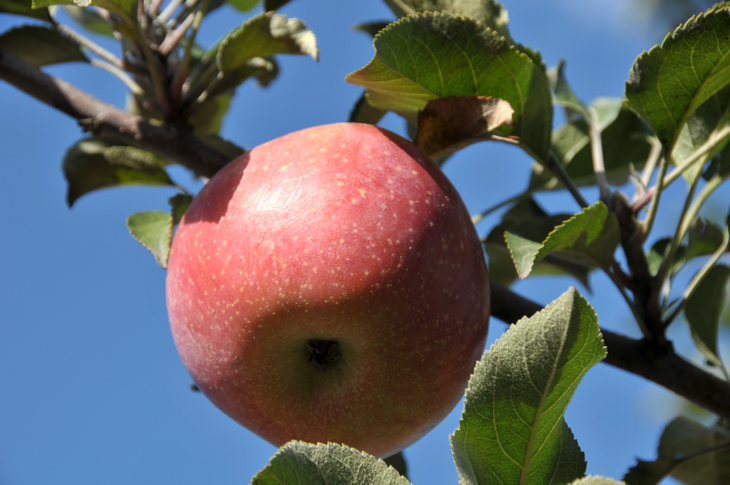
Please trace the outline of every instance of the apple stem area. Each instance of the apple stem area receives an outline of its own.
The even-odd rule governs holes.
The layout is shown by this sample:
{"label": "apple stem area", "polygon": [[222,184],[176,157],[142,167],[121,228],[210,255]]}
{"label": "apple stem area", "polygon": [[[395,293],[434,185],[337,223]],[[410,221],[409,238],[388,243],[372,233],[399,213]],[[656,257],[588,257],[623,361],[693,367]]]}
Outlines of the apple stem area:
{"label": "apple stem area", "polygon": [[342,355],[339,342],[335,340],[315,339],[311,339],[307,341],[306,350],[306,354],[308,362],[317,367],[323,369],[334,368],[342,359]]}

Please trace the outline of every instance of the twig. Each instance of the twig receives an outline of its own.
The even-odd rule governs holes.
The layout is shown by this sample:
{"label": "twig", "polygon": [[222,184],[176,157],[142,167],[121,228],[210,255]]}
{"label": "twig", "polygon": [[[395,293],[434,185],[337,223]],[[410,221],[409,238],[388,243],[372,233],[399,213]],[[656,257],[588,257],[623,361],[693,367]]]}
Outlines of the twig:
{"label": "twig", "polygon": [[599,190],[601,200],[607,201],[611,192],[605,171],[605,167],[603,153],[601,131],[598,122],[598,115],[593,107],[588,107],[588,113],[591,117],[586,120],[589,124],[589,132],[594,173]]}
{"label": "twig", "polygon": [[[660,385],[682,397],[724,418],[730,418],[730,384],[698,367],[675,353],[671,345],[659,345],[645,339],[637,340],[603,329],[601,329],[608,356],[602,361],[607,364],[639,376]],[[495,282],[491,282],[491,300],[492,316],[507,323],[513,324],[523,317],[532,315],[541,310],[542,306],[513,292],[509,289]]]}
{"label": "twig", "polygon": [[0,78],[24,92],[44,103],[78,120],[82,126],[98,135],[107,136],[154,153],[170,161],[184,166],[199,176],[212,176],[229,161],[228,157],[205,144],[193,135],[187,126],[162,127],[153,125],[143,118],[128,113],[104,102],[80,90],[67,82],[49,75],[0,48]]}

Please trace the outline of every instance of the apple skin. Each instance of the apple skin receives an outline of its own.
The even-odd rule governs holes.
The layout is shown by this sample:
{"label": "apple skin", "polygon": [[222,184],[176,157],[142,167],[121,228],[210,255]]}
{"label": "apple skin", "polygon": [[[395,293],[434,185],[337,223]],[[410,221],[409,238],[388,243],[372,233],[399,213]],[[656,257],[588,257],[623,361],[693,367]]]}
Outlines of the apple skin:
{"label": "apple skin", "polygon": [[475,364],[483,352],[489,321],[488,276],[481,245],[463,201],[439,168],[408,141],[388,131],[366,124],[340,123],[305,129],[263,144],[229,163],[199,192],[179,224],[170,254],[166,284],[168,312],[177,350],[197,386],[217,407],[242,425],[278,447],[290,440],[342,443],[383,458],[408,447],[439,423],[459,402]]}

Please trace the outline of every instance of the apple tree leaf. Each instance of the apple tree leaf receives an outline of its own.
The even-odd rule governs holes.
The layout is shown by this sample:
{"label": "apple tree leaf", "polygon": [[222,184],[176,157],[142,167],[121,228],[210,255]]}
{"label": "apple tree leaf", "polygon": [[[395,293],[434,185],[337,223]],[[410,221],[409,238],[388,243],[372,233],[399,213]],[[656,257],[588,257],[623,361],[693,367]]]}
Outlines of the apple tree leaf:
{"label": "apple tree leaf", "polygon": [[314,34],[307,28],[303,21],[271,12],[265,12],[249,19],[240,27],[229,34],[223,39],[217,52],[217,64],[220,71],[223,75],[245,66],[248,61],[258,57],[265,57],[280,54],[308,55],[314,59],[318,60],[318,51]]}
{"label": "apple tree leaf", "polygon": [[11,29],[0,34],[0,47],[6,50],[32,65],[38,67],[69,62],[87,62],[88,60],[82,50],[78,45],[55,29],[38,25],[26,25]]}
{"label": "apple tree leaf", "polygon": [[625,92],[629,103],[656,132],[668,151],[674,147],[683,129],[697,109],[730,83],[730,7],[719,6],[694,17],[665,38],[662,44],[639,56],[633,65]]}
{"label": "apple tree leaf", "polygon": [[168,213],[160,211],[147,211],[131,214],[127,219],[127,226],[132,236],[154,255],[155,259],[162,268],[166,270],[171,245],[173,229],[173,217]]}
{"label": "apple tree leaf", "polygon": [[718,367],[723,366],[718,346],[718,339],[720,319],[725,305],[728,281],[730,281],[730,267],[722,265],[716,265],[711,268],[688,298],[684,314],[697,347],[712,364]]}
{"label": "apple tree leaf", "polygon": [[226,4],[227,3],[233,7],[237,10],[241,12],[249,12],[261,2],[261,0],[227,0]]}
{"label": "apple tree leaf", "polygon": [[275,485],[286,484],[309,485],[408,485],[410,482],[393,468],[375,457],[346,446],[332,443],[314,445],[293,440],[280,448],[272,458],[267,466],[252,479],[252,485]]}
{"label": "apple tree leaf", "polygon": [[[631,167],[638,169],[642,168],[649,155],[651,130],[622,100],[613,98],[599,98],[590,105],[596,111],[602,143],[606,175],[610,184],[617,186],[625,184],[629,179]],[[593,167],[589,127],[582,116],[574,116],[552,134],[552,150],[558,160],[564,167],[571,180],[578,186],[588,186],[597,184]],[[541,164],[535,162],[529,186],[532,191],[562,189],[563,185]]]}
{"label": "apple tree leaf", "polygon": [[509,232],[505,232],[505,239],[520,278],[526,278],[531,272],[534,264],[549,254],[559,252],[563,256],[579,264],[605,268],[611,264],[614,252],[619,242],[619,227],[614,215],[608,213],[608,209],[603,203],[599,201],[555,228],[542,243],[536,242],[521,236]]}
{"label": "apple tree leaf", "polygon": [[477,365],[468,386],[460,426],[451,436],[451,444],[461,484],[568,483],[584,475],[586,465],[584,456],[564,419],[564,412],[578,384],[587,371],[607,355],[595,312],[585,299],[572,287],[558,299],[531,317],[521,319],[493,344]]}
{"label": "apple tree leaf", "polygon": [[399,18],[418,13],[427,12],[446,12],[453,15],[467,17],[477,21],[490,28],[505,38],[510,39],[508,27],[509,18],[507,10],[498,2],[494,0],[385,0],[385,2]]}
{"label": "apple tree leaf", "polygon": [[572,114],[577,114],[587,119],[589,115],[588,111],[585,105],[574,92],[568,83],[564,72],[565,68],[565,62],[561,60],[556,67],[549,71],[548,76],[553,93],[554,101],[559,105],[566,109],[569,119]]}
{"label": "apple tree leaf", "polygon": [[140,149],[122,144],[114,140],[92,136],[78,142],[67,151],[63,163],[63,172],[68,183],[67,202],[69,206],[73,205],[78,198],[90,192],[104,188],[133,184],[156,185],[174,185],[165,170],[162,160],[150,153]]}
{"label": "apple tree leaf", "polygon": [[[504,214],[500,223],[494,227],[482,242],[488,257],[490,278],[504,285],[508,286],[519,277],[517,273],[504,237],[505,231],[533,241],[544,241],[554,228],[570,218],[571,214],[548,215],[532,198],[526,198],[517,203]],[[532,270],[531,275],[556,275],[569,274],[582,283],[585,287],[589,288],[588,274],[591,268],[548,253],[545,258],[536,262]]]}
{"label": "apple tree leaf", "polygon": [[26,0],[0,0],[0,13],[5,13],[23,16],[51,23],[53,20],[47,8],[42,8],[36,9],[32,7],[31,3]]}
{"label": "apple tree leaf", "polygon": [[624,479],[628,485],[655,485],[668,475],[687,485],[721,485],[730,482],[730,431],[717,425],[709,427],[685,417],[681,416],[672,420],[662,433],[659,443],[657,460],[651,462],[640,460],[627,474]]}
{"label": "apple tree leaf", "polygon": [[174,225],[178,224],[192,201],[193,197],[188,194],[184,194],[180,193],[173,196],[167,200],[171,208],[171,213]]}
{"label": "apple tree leaf", "polygon": [[625,482],[601,476],[593,476],[589,475],[571,482],[571,485],[626,485]]}
{"label": "apple tree leaf", "polygon": [[75,5],[64,5],[63,8],[64,12],[72,18],[75,22],[86,30],[93,33],[112,37],[115,33],[109,22],[100,15],[96,10],[92,9],[79,7]]}
{"label": "apple tree leaf", "polygon": [[637,459],[637,464],[630,468],[624,477],[625,484],[634,485],[658,485],[663,479],[667,477],[678,464],[677,460],[673,459],[660,459],[653,461],[646,461]]}
{"label": "apple tree leaf", "polygon": [[545,159],[549,150],[552,119],[551,95],[543,65],[488,27],[470,18],[454,16],[443,12],[425,12],[405,17],[385,28],[374,38],[375,56],[368,65],[348,75],[346,81],[366,88],[369,103],[381,110],[393,111],[415,124],[420,111],[432,100],[457,96],[486,96],[502,99],[509,103],[514,111],[514,127],[504,133],[519,137],[520,145],[538,159]]}
{"label": "apple tree leaf", "polygon": [[273,11],[277,10],[291,1],[292,0],[264,0],[264,11],[268,12],[269,11]]}
{"label": "apple tree leaf", "polygon": [[513,122],[513,110],[507,101],[496,98],[480,96],[457,96],[429,101],[425,107],[418,115],[418,130],[413,142],[429,157],[436,158],[447,156],[458,150],[476,142],[485,140],[492,133],[504,126],[511,126]]}

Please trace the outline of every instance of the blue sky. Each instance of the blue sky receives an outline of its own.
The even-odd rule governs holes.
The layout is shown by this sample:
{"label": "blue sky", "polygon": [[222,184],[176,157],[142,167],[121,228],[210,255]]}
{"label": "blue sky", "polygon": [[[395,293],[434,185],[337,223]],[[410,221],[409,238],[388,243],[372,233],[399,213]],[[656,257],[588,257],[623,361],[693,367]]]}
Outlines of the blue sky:
{"label": "blue sky", "polygon": [[[164,272],[129,235],[124,223],[130,212],[165,208],[171,190],[160,188],[128,188],[107,190],[82,197],[71,210],[65,206],[65,183],[59,166],[65,150],[82,135],[75,122],[0,82],[0,200],[4,209],[0,262],[0,485],[245,483],[268,462],[275,449],[226,417],[201,395],[189,391],[191,381],[177,355],[169,332],[164,297]],[[320,63],[307,58],[280,58],[281,77],[265,91],[250,84],[239,91],[222,134],[246,148],[308,126],[345,120],[361,90],[342,81],[345,75],[367,64],[374,54],[369,38],[351,29],[358,22],[393,18],[382,2],[322,2],[295,0],[281,12],[304,19],[319,39]],[[622,2],[559,0],[530,2],[504,1],[510,13],[512,37],[541,52],[549,66],[565,58],[569,81],[583,100],[620,95],[635,57],[662,39],[625,15]],[[675,401],[669,394],[638,378],[601,364],[587,374],[565,416],[588,459],[588,472],[620,478],[638,457],[652,459],[661,428],[671,417]],[[484,144],[462,151],[444,167],[473,213],[519,192],[526,184],[531,162],[520,152],[498,144]],[[459,407],[442,424],[406,452],[412,482],[419,485],[458,483],[447,439],[458,423]],[[56,66],[49,71],[117,105],[124,104],[124,89],[112,76],[87,66]],[[587,294],[604,327],[636,336],[629,313],[604,280],[592,278],[593,294]],[[516,290],[544,304],[552,301],[573,282],[566,278],[537,278],[516,284]],[[214,15],[200,35],[208,45],[243,19],[225,8]],[[561,194],[547,194],[539,199],[550,211],[576,211],[576,205]],[[402,120],[389,114],[381,125],[402,133]],[[174,172],[179,183],[196,190],[200,186],[181,171]],[[505,330],[505,324],[492,320],[490,344]],[[0,31],[22,22],[19,18],[0,16]],[[496,222],[492,219],[479,227],[482,234]]]}

